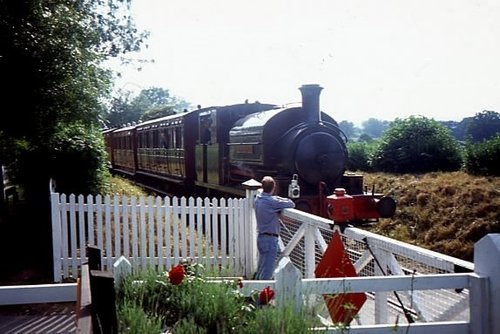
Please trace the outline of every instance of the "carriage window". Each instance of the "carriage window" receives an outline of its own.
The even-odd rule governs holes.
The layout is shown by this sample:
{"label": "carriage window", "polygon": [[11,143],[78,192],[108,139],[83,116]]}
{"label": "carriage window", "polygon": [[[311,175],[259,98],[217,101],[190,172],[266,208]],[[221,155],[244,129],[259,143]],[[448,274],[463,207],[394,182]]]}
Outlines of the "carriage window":
{"label": "carriage window", "polygon": [[182,148],[182,134],[181,127],[177,126],[176,128],[175,126],[175,140],[176,148]]}
{"label": "carriage window", "polygon": [[216,121],[215,110],[211,110],[206,112],[200,113],[199,124],[199,140],[201,144],[207,144],[216,142]]}
{"label": "carriage window", "polygon": [[158,134],[159,130],[153,130],[152,132],[153,136],[154,144],[153,142],[153,147],[155,148],[160,147],[159,144],[159,139]]}

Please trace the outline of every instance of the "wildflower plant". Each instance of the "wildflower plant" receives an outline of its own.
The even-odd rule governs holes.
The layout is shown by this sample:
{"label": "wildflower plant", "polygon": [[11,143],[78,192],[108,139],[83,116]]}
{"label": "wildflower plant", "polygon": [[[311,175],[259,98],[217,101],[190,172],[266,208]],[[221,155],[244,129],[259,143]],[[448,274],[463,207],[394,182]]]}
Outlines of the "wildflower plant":
{"label": "wildflower plant", "polygon": [[[258,322],[265,321],[267,329],[276,328],[281,333],[301,333],[306,331],[280,331],[296,323],[301,323],[300,328],[307,328],[304,320],[282,318],[286,316],[296,317],[294,315],[276,311],[272,301],[276,294],[269,286],[259,291],[254,291],[250,297],[243,295],[240,290],[243,286],[241,279],[231,279],[214,281],[206,278],[204,267],[189,260],[183,260],[177,265],[162,273],[151,271],[137,273],[123,279],[117,293],[117,297],[120,332],[151,333],[160,333],[168,328],[174,333],[249,333],[260,328]],[[267,311],[272,315],[262,314]],[[159,327],[163,327],[161,331],[157,331]]]}

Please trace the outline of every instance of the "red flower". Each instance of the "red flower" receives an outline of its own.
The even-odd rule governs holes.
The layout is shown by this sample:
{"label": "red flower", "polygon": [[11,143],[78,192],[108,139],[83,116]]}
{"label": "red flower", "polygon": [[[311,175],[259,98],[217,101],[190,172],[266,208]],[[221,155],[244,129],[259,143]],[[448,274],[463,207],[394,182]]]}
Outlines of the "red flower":
{"label": "red flower", "polygon": [[178,265],[174,267],[169,271],[168,275],[170,282],[174,285],[178,285],[183,281],[185,274],[185,270],[184,266],[180,265]]}
{"label": "red flower", "polygon": [[274,297],[275,293],[270,287],[270,286],[265,287],[260,293],[259,297],[259,301],[261,305],[265,305],[269,303],[270,300]]}
{"label": "red flower", "polygon": [[243,288],[243,283],[241,278],[239,279],[238,280],[237,284],[239,288]]}

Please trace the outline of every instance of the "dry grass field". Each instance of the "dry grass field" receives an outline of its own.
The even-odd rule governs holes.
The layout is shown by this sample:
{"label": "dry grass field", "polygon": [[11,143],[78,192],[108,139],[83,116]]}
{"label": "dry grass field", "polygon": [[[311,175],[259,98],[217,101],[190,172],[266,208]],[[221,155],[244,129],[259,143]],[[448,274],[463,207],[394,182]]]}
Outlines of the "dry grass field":
{"label": "dry grass field", "polygon": [[369,186],[375,185],[377,191],[393,196],[397,202],[397,210],[395,216],[391,219],[383,219],[372,227],[370,231],[465,260],[473,261],[473,244],[488,233],[500,233],[500,177],[482,177],[474,176],[461,172],[449,172],[447,173],[430,173],[422,175],[397,175],[378,173],[364,174],[365,184]]}

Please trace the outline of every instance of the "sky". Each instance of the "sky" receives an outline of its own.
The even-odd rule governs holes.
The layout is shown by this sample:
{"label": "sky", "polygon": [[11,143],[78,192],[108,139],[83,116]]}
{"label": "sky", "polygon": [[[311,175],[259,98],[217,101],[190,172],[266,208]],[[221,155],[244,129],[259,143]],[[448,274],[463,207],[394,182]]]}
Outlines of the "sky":
{"label": "sky", "polygon": [[500,1],[494,0],[269,0],[133,0],[132,9],[137,28],[150,31],[147,50],[129,56],[134,59],[155,59],[150,63],[144,63],[140,72],[135,67],[112,65],[123,75],[116,83],[116,88],[138,92],[142,89],[160,87],[196,106],[227,105],[248,100],[282,105],[301,101],[299,87],[304,84],[318,84],[323,87],[320,99],[320,108],[338,121],[347,120],[358,125],[370,118],[389,120],[415,115],[441,120],[460,120],[485,110],[500,112]]}

